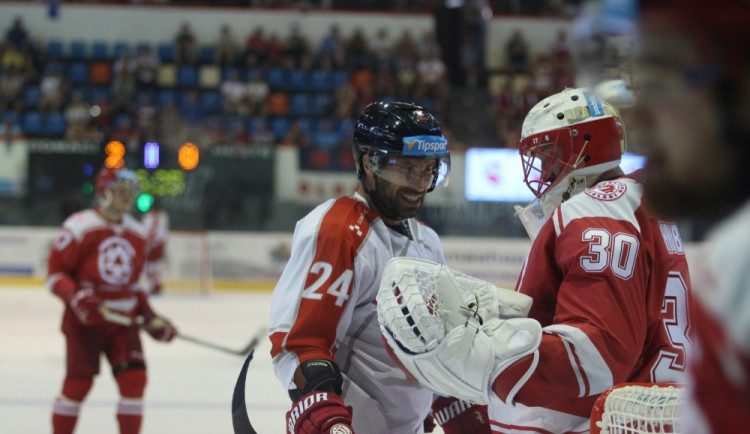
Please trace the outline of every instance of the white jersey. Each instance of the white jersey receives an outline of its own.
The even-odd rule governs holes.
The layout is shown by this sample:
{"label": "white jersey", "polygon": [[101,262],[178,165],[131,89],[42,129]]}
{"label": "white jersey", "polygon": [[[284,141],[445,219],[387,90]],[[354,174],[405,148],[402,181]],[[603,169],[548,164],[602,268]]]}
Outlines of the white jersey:
{"label": "white jersey", "polygon": [[301,362],[314,359],[334,360],[344,375],[343,400],[353,407],[353,427],[358,434],[377,433],[423,433],[423,420],[429,413],[433,395],[430,391],[416,383],[409,382],[387,353],[380,334],[375,303],[383,268],[388,260],[397,256],[422,258],[444,264],[445,258],[438,236],[433,230],[414,219],[405,220],[406,232],[388,227],[367,204],[362,196],[356,194],[324,202],[297,223],[292,242],[291,257],[274,291],[271,302],[270,338],[275,372],[285,388],[294,390],[293,374]]}

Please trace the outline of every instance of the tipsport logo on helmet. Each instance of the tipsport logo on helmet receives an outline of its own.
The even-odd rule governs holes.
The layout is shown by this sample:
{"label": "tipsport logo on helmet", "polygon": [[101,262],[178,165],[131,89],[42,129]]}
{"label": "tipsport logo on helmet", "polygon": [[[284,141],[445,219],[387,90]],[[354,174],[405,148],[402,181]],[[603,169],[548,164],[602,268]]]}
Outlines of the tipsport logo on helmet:
{"label": "tipsport logo on helmet", "polygon": [[403,150],[403,155],[420,156],[447,155],[448,151],[448,142],[446,138],[441,136],[422,135],[424,136],[412,136],[403,138],[404,145]]}
{"label": "tipsport logo on helmet", "polygon": [[605,116],[604,105],[601,99],[597,96],[588,92],[583,92],[588,106],[590,116],[594,117]]}

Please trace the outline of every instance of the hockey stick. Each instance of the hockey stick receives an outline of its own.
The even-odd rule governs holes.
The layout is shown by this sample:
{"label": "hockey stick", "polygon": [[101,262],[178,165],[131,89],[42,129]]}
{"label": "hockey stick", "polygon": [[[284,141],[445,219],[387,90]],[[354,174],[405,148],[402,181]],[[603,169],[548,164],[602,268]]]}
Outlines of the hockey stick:
{"label": "hockey stick", "polygon": [[257,434],[251,423],[247,412],[245,398],[245,391],[246,377],[249,364],[253,357],[254,350],[251,350],[245,360],[234,388],[231,407],[232,411],[232,422],[234,434]]}
{"label": "hockey stick", "polygon": [[[261,327],[253,336],[248,344],[240,349],[233,349],[226,347],[178,332],[176,335],[177,338],[199,345],[238,356],[245,356],[255,348],[265,334],[265,327]],[[100,307],[100,312],[106,321],[128,327],[134,325],[140,327],[144,327],[143,320],[140,316],[134,320],[128,316],[111,310],[105,307]]]}

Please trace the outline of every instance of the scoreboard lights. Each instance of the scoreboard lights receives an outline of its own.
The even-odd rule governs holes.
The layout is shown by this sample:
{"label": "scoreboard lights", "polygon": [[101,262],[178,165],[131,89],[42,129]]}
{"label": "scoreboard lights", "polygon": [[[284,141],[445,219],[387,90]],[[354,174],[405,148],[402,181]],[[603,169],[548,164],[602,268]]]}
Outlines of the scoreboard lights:
{"label": "scoreboard lights", "polygon": [[180,166],[185,170],[192,170],[196,168],[198,164],[199,160],[199,148],[192,143],[186,143],[180,147],[178,154],[178,162]]}

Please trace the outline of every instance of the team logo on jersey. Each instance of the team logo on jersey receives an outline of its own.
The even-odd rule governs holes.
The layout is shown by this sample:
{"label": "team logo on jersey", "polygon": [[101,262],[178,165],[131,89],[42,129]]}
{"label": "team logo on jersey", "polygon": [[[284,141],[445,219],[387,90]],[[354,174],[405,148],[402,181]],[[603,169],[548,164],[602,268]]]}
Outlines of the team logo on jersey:
{"label": "team logo on jersey", "polygon": [[613,201],[623,196],[627,189],[627,185],[619,181],[606,181],[600,183],[589,189],[585,190],[586,194],[596,199],[607,201]]}
{"label": "team logo on jersey", "polygon": [[128,284],[133,272],[136,251],[127,239],[118,236],[114,236],[105,240],[99,247],[99,252],[97,263],[100,275],[105,282],[115,285],[121,285]]}

